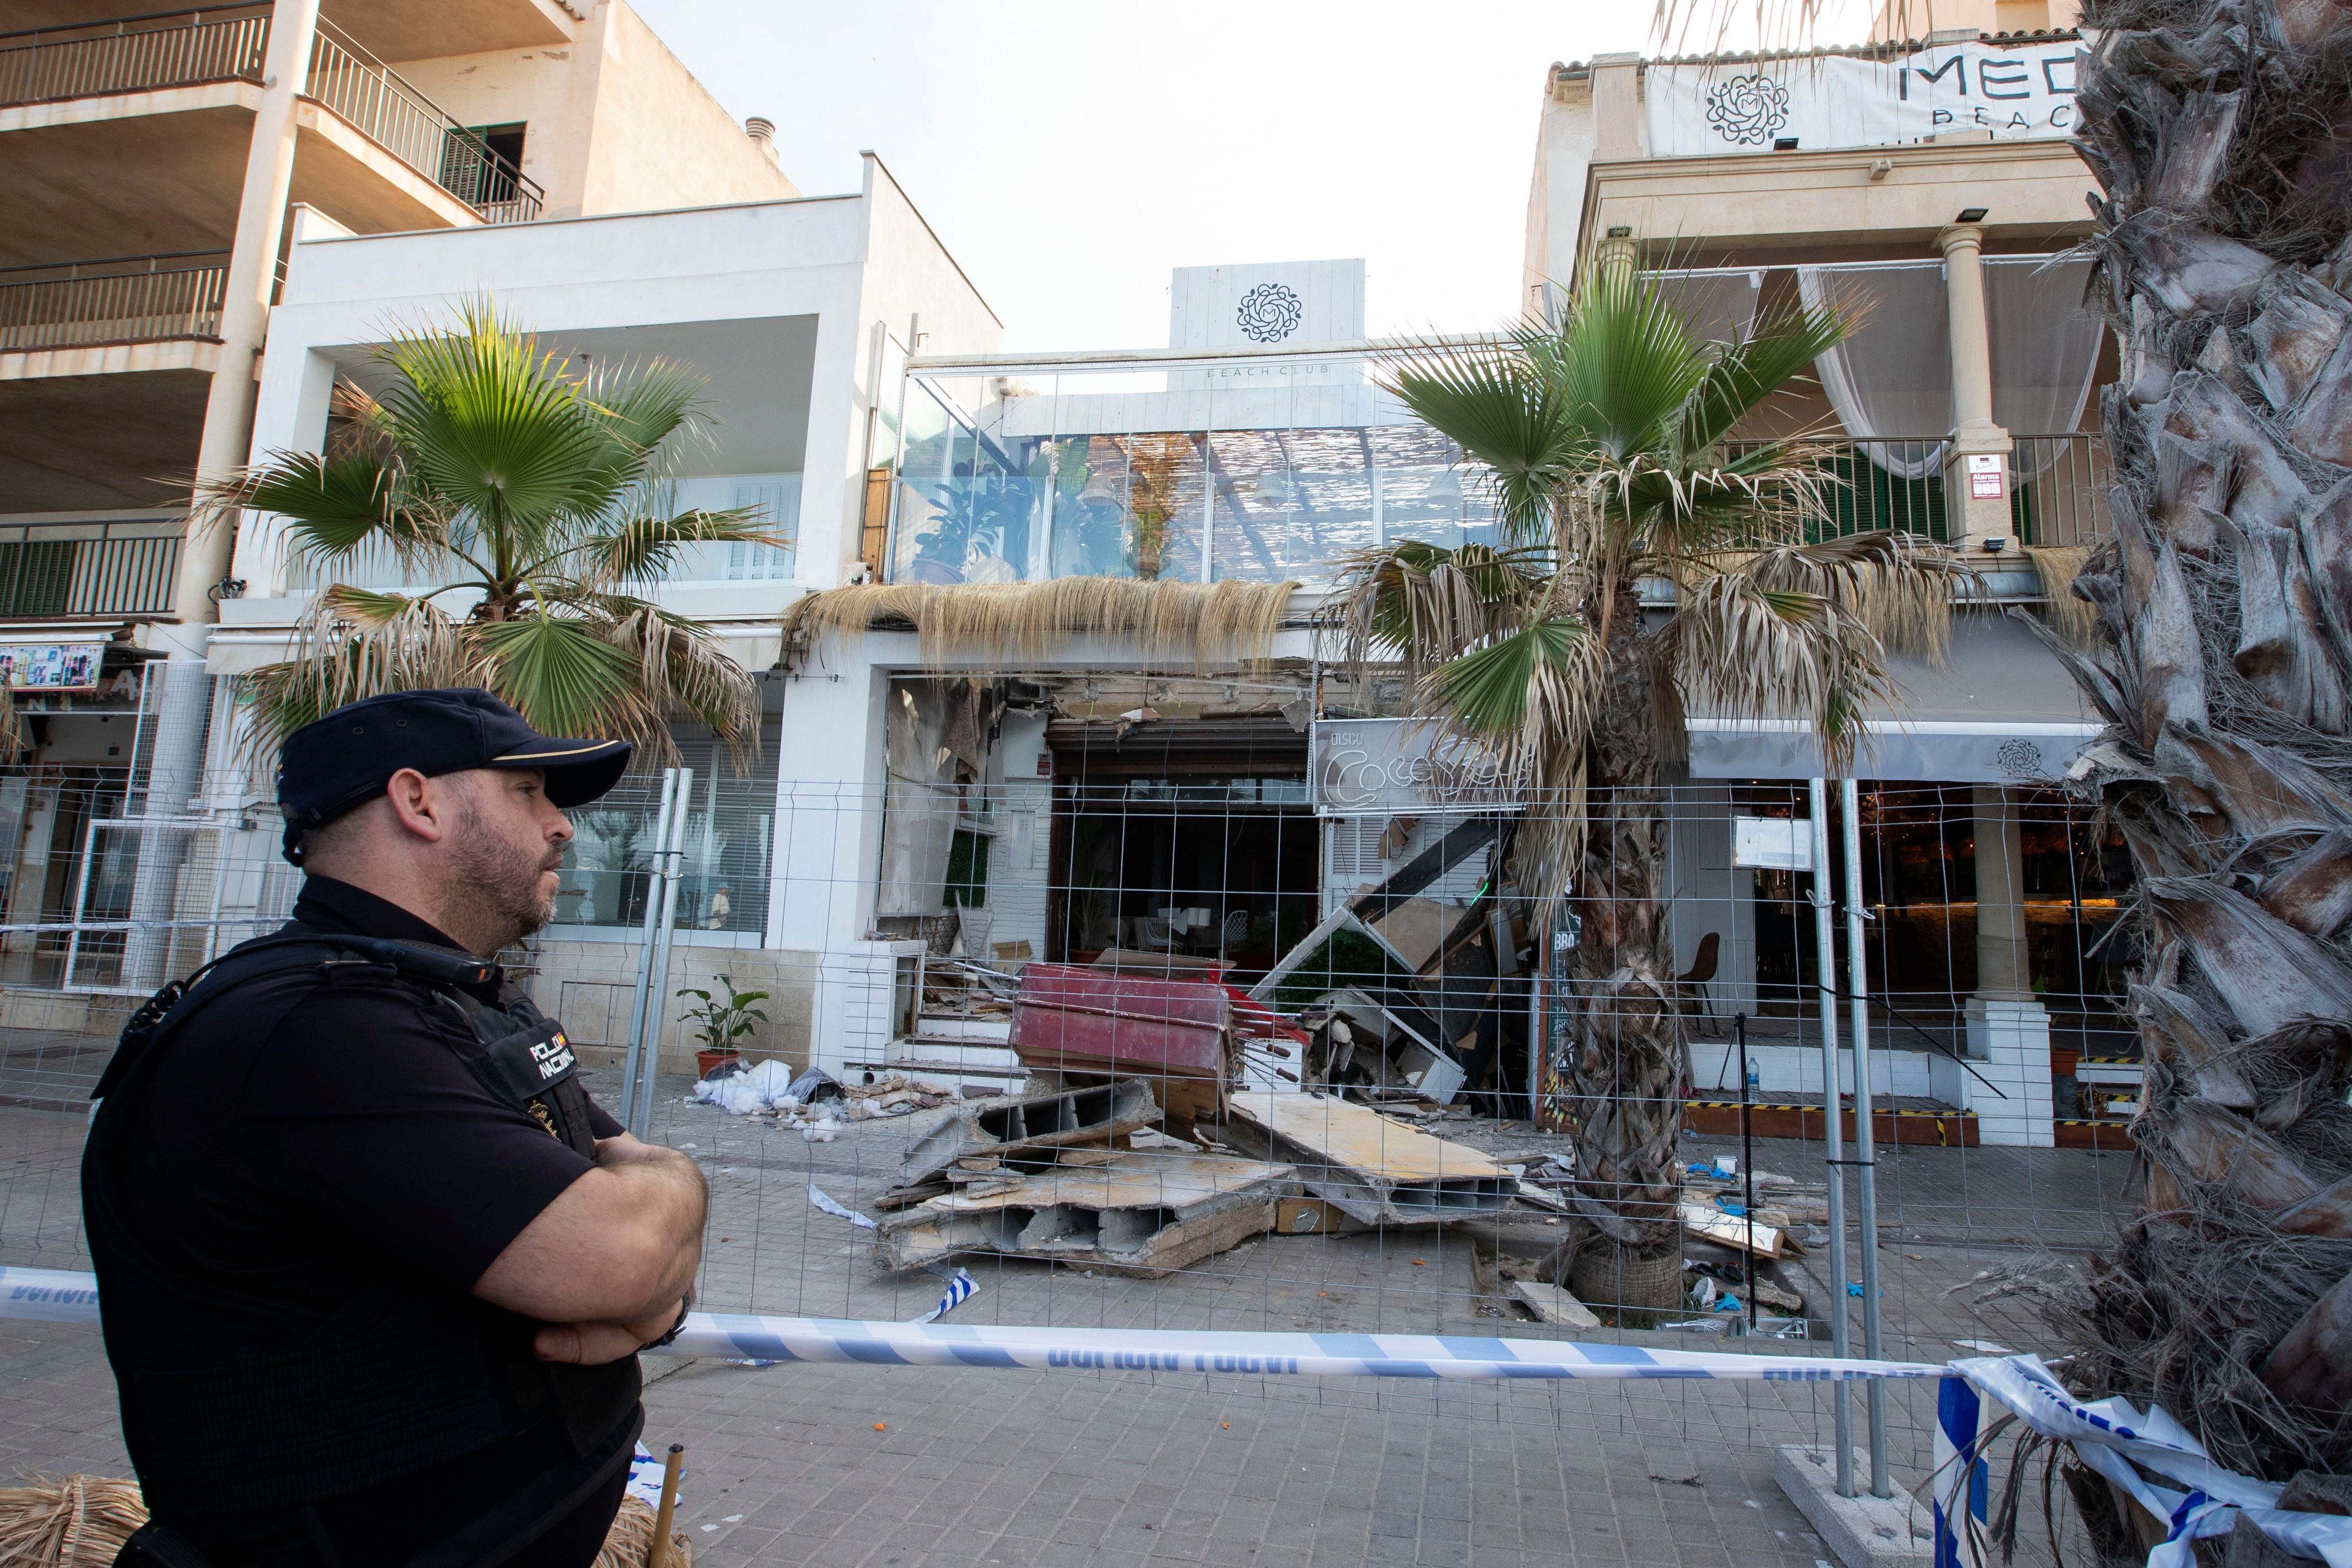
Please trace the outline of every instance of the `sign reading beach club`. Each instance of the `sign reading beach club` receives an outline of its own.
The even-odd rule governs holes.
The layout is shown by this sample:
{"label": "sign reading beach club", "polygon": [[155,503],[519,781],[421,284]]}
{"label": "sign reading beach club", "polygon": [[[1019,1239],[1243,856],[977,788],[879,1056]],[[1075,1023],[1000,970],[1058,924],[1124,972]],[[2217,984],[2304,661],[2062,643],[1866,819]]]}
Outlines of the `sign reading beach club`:
{"label": "sign reading beach club", "polygon": [[1836,56],[1649,67],[1645,78],[1645,126],[1651,157],[1771,152],[1786,142],[1801,150],[1910,143],[1949,132],[1989,132],[1997,139],[2065,138],[2075,129],[2076,46],[2072,40],[2016,48],[1970,42],[1938,47],[1883,61]]}

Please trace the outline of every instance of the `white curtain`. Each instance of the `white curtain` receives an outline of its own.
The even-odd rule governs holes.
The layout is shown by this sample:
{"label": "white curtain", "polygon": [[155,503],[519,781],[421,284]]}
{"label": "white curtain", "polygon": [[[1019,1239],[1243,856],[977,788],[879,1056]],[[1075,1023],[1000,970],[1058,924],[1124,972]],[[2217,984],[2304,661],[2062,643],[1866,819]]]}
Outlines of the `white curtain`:
{"label": "white curtain", "polygon": [[1942,262],[1889,267],[1801,267],[1798,271],[1801,297],[1809,309],[1834,302],[1862,314],[1861,325],[1843,342],[1815,359],[1816,374],[1842,426],[1877,466],[1906,480],[1920,479],[1939,473],[1953,424],[1949,350]]}
{"label": "white curtain", "polygon": [[[1983,264],[1995,421],[2016,437],[2057,436],[2076,431],[2090,394],[2102,344],[2104,327],[2083,304],[2089,262],[2032,258],[1986,258]],[[2021,482],[2041,476],[2065,447],[2063,442],[2022,440],[2011,462]]]}
{"label": "white curtain", "polygon": [[1761,271],[1740,269],[1657,270],[1651,275],[1661,296],[1682,317],[1693,338],[1701,342],[1736,342],[1744,340],[1752,331],[1758,306]]}

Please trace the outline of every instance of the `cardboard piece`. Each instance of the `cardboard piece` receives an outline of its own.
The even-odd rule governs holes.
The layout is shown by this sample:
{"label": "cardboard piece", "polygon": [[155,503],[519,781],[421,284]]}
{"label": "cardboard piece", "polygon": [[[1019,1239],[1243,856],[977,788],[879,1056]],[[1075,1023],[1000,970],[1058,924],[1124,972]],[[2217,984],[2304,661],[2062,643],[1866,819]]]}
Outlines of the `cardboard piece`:
{"label": "cardboard piece", "polygon": [[1517,1191],[1517,1180],[1482,1152],[1401,1125],[1368,1108],[1318,1094],[1253,1092],[1232,1095],[1224,1131],[1226,1142],[1295,1165],[1307,1190],[1360,1220],[1375,1225],[1424,1224],[1503,1212]]}

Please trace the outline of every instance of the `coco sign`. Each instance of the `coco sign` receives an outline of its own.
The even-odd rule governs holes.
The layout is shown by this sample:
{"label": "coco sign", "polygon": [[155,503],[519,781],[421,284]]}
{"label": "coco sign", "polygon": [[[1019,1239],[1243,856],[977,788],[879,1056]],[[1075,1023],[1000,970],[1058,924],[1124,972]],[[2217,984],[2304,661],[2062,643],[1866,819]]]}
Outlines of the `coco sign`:
{"label": "coco sign", "polygon": [[1509,776],[1491,752],[1446,732],[1434,721],[1414,718],[1317,720],[1310,730],[1309,794],[1318,815],[1335,816],[1433,816],[1523,810],[1522,781]]}

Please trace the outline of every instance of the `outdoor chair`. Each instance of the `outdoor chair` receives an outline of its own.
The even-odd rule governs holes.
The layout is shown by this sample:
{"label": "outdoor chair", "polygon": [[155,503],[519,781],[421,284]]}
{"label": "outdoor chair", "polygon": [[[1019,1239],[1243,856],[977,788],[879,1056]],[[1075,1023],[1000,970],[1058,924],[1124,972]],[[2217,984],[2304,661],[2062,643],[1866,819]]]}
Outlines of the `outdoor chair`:
{"label": "outdoor chair", "polygon": [[1134,920],[1135,945],[1139,951],[1173,952],[1180,951],[1181,943],[1170,921],[1151,916],[1138,916]]}
{"label": "outdoor chair", "polygon": [[1687,998],[1695,998],[1699,1016],[1712,1017],[1706,984],[1717,976],[1719,958],[1720,933],[1710,931],[1702,937],[1691,967],[1676,978],[1677,989]]}

